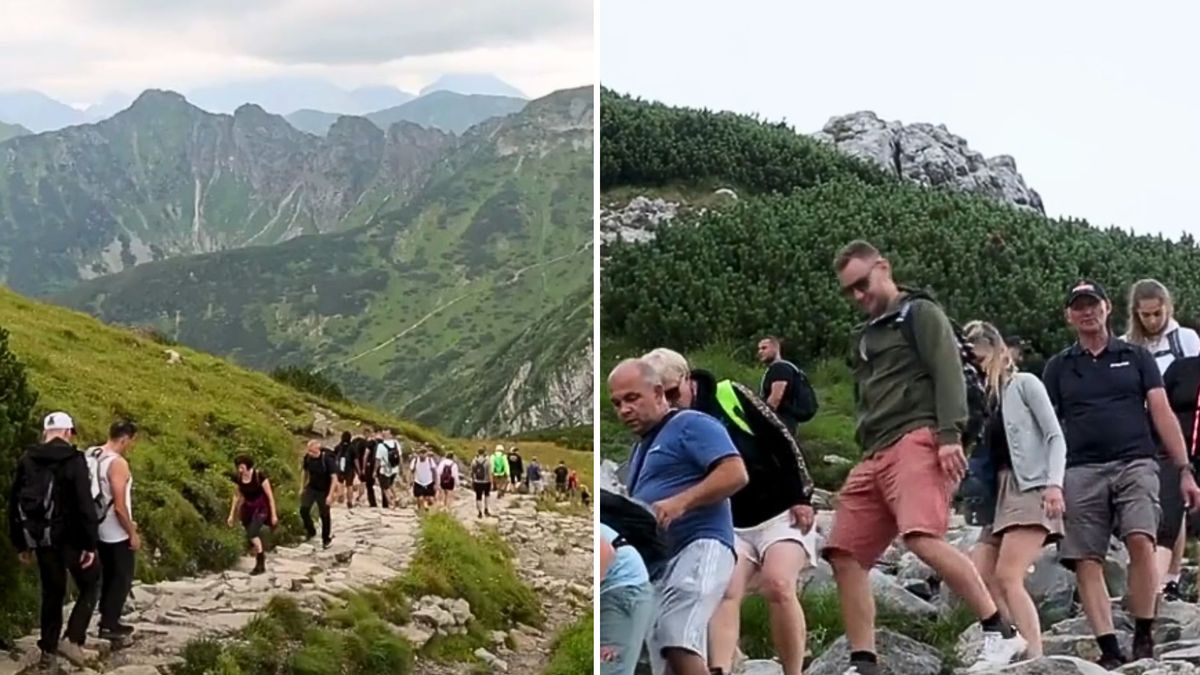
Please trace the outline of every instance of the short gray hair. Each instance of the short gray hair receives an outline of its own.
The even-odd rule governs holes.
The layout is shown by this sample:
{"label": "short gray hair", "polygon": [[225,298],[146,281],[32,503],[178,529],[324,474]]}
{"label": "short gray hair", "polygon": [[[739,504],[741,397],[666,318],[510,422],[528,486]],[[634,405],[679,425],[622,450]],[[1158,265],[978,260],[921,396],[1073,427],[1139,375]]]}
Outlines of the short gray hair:
{"label": "short gray hair", "polygon": [[654,387],[663,386],[662,378],[657,370],[650,364],[641,359],[635,358],[628,358],[623,360],[613,368],[608,377],[610,382],[615,374],[624,367],[630,367],[634,368],[643,381],[647,384]]}

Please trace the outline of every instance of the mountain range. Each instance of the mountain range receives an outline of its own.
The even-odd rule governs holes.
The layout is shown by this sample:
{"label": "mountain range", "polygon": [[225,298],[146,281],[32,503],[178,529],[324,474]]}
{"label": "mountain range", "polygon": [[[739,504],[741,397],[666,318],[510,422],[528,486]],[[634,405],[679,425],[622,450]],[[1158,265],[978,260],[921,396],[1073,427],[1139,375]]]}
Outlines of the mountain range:
{"label": "mountain range", "polygon": [[297,131],[282,118],[247,104],[228,115],[209,114],[170,92],[146,92],[127,110],[100,124],[9,141],[0,146],[0,251],[8,284],[118,323],[153,327],[170,338],[262,370],[282,365],[316,366],[356,400],[374,403],[461,435],[482,435],[591,423],[592,160],[593,88],[555,91],[510,115],[487,119],[459,136],[402,121],[381,130],[365,118],[342,116],[323,138]]}
{"label": "mountain range", "polygon": [[[476,94],[463,94],[439,89],[397,106],[369,113],[364,117],[383,130],[398,122],[406,121],[459,134],[488,118],[506,115],[521,110],[528,102],[522,98]],[[318,135],[325,135],[342,115],[308,109],[296,111],[285,118],[297,129]]]}
{"label": "mountain range", "polygon": [[[246,103],[253,103],[269,112],[285,115],[302,110],[316,110],[337,115],[362,115],[399,106],[419,97],[390,85],[373,85],[348,90],[323,79],[307,77],[273,77],[237,81],[198,87],[186,92],[187,99],[207,112],[231,113]],[[109,92],[98,102],[81,109],[32,90],[0,91],[0,122],[20,125],[36,133],[103,120],[128,107],[136,97],[123,92]],[[528,98],[517,89],[490,74],[446,74],[420,90],[420,97],[438,91],[449,91],[466,95],[499,96],[524,99]]]}

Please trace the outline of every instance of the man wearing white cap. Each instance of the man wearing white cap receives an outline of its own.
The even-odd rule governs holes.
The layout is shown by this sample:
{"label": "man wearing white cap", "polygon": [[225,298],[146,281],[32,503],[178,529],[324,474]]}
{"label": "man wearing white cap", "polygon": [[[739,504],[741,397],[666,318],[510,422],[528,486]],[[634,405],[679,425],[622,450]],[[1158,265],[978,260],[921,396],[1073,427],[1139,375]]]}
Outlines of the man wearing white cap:
{"label": "man wearing white cap", "polygon": [[[43,442],[28,447],[18,462],[9,503],[10,538],[16,547],[23,564],[32,564],[36,558],[41,584],[41,638],[38,642],[41,653],[40,668],[45,672],[55,671],[59,653],[80,668],[85,665],[86,656],[82,649],[89,624],[98,600],[99,580],[97,556],[99,514],[93,499],[89,469],[84,456],[73,444],[75,424],[65,412],[54,412],[44,419]],[[62,634],[62,611],[67,589],[68,572],[75,581],[79,594],[69,618],[64,640],[59,641]]]}

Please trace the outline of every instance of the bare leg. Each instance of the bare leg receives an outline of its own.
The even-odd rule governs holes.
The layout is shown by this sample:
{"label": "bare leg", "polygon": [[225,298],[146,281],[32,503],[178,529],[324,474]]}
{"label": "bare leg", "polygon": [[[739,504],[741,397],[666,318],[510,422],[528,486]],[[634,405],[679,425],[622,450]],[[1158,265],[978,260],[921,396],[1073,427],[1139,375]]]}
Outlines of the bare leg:
{"label": "bare leg", "polygon": [[997,613],[996,605],[971,561],[966,555],[942,539],[931,535],[913,534],[905,537],[905,545],[940,576],[949,588],[962,598],[980,619],[985,619]]}
{"label": "bare leg", "polygon": [[1097,636],[1114,633],[1110,600],[1104,578],[1102,562],[1097,560],[1080,560],[1075,563],[1077,581],[1081,603],[1093,632]]}
{"label": "bare leg", "polygon": [[1004,617],[1012,617],[1011,613],[1005,602],[1003,593],[995,577],[995,571],[999,549],[994,545],[987,543],[979,543],[972,549],[970,557],[977,571],[983,580],[999,611]]}
{"label": "bare leg", "polygon": [[1131,613],[1135,618],[1154,618],[1156,597],[1159,589],[1159,579],[1155,565],[1154,545],[1149,537],[1143,534],[1134,534],[1127,537],[1126,545],[1130,558],[1128,581],[1129,587],[1128,600]]}
{"label": "bare leg", "polygon": [[711,675],[705,662],[704,658],[688,650],[676,648],[669,648],[664,650],[664,655],[668,665],[668,672],[674,675]]}
{"label": "bare leg", "polygon": [[1171,580],[1177,581],[1182,569],[1182,563],[1186,552],[1187,536],[1186,517],[1174,547],[1172,557],[1167,572]]}
{"label": "bare leg", "polygon": [[806,648],[806,627],[805,618],[797,593],[798,574],[808,563],[808,557],[803,548],[798,542],[784,541],[771,546],[767,549],[761,573],[761,594],[767,602],[770,617],[772,637],[776,652],[782,664],[785,675],[801,675]]}
{"label": "bare leg", "polygon": [[875,604],[869,585],[868,572],[849,554],[839,551],[833,551],[829,556],[829,561],[834,571],[846,635],[851,651],[875,652],[874,624],[875,620]]}
{"label": "bare leg", "polygon": [[999,586],[1006,605],[1011,613],[1004,615],[1013,621],[1021,635],[1027,640],[1026,657],[1033,658],[1042,656],[1041,629],[1036,607],[1025,587],[1026,572],[1041,552],[1047,533],[1042,527],[1016,527],[1005,531],[999,551],[995,574],[995,583]]}
{"label": "bare leg", "polygon": [[709,650],[712,668],[718,668],[727,674],[732,671],[733,659],[739,636],[740,622],[740,609],[747,585],[755,573],[755,566],[745,555],[739,555],[735,568],[722,600],[714,612],[709,624]]}

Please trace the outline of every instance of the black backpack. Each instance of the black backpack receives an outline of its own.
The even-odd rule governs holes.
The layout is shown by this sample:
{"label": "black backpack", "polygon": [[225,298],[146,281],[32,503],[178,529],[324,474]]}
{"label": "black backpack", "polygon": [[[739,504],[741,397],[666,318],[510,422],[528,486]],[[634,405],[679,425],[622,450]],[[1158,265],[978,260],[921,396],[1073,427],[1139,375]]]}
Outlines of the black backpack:
{"label": "black backpack", "polygon": [[653,513],[640,503],[605,489],[601,489],[600,510],[600,521],[617,532],[618,537],[612,544],[615,548],[630,546],[637,550],[648,570],[654,575],[654,571],[666,562],[669,556],[667,547],[659,532],[657,521]]}
{"label": "black backpack", "polygon": [[819,407],[816,393],[803,370],[789,361],[784,361],[792,370],[792,376],[789,382],[784,407],[787,412],[799,422],[808,422],[817,414]]}
{"label": "black backpack", "polygon": [[399,467],[402,461],[401,454],[398,444],[394,440],[385,441],[385,444],[388,448],[388,460],[391,467]]}
{"label": "black backpack", "polygon": [[22,467],[22,481],[17,493],[17,518],[21,525],[27,547],[33,549],[52,546],[52,529],[55,520],[61,520],[60,506],[57,500],[57,492],[62,462],[49,463],[37,462],[26,455],[21,459]]}
{"label": "black backpack", "polygon": [[[972,349],[965,339],[960,326],[951,319],[950,321],[958,348],[960,361],[966,386],[968,413],[968,421],[962,435],[962,444],[965,454],[970,455],[974,447],[981,443],[989,414],[984,373],[976,362]],[[900,330],[910,346],[923,361],[915,335],[912,322],[908,320],[914,306],[913,302],[919,297],[938,304],[932,298],[923,294],[914,294],[900,307],[896,320],[900,325]]]}

